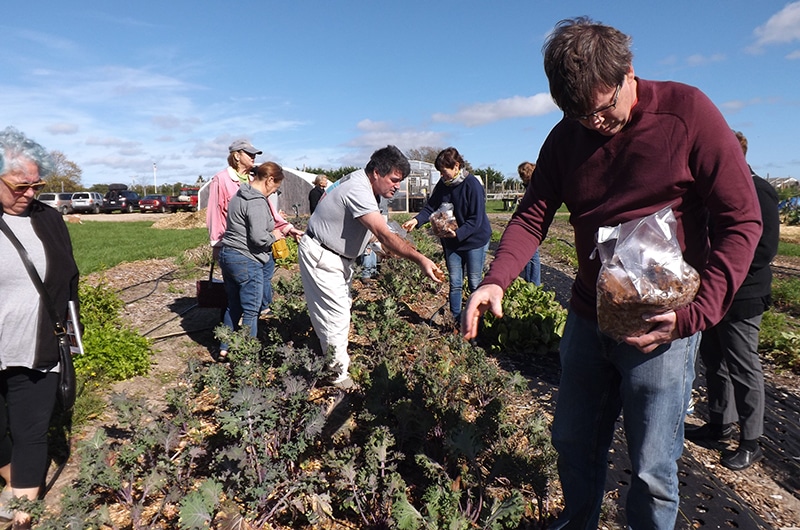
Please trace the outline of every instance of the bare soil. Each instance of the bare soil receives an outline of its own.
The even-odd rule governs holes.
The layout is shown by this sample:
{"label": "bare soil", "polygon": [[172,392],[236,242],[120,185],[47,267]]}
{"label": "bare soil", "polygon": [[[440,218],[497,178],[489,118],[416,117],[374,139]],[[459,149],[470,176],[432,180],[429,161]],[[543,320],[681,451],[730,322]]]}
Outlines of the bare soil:
{"label": "bare soil", "polygon": [[[155,404],[163,403],[165,392],[184,370],[190,358],[212,363],[211,354],[215,344],[211,330],[218,321],[218,310],[194,308],[195,281],[207,276],[207,271],[199,270],[188,277],[179,271],[173,260],[149,260],[142,262],[122,264],[101,274],[91,275],[90,281],[103,280],[127,302],[123,316],[126,322],[154,341],[153,367],[149,374],[113,385],[109,392],[124,392],[145,397]],[[775,468],[762,461],[741,472],[732,472],[719,465],[719,453],[687,442],[685,450],[706,469],[741,497],[754,512],[774,528],[800,528],[800,491],[788,487],[770,470]],[[542,256],[543,276],[546,288],[556,290],[559,301],[566,302],[574,272],[568,264],[561,262],[544,252]],[[787,394],[797,401],[800,397],[800,377],[796,374],[780,372],[765,362],[765,384]],[[110,217],[115,221],[163,218],[165,223],[190,223],[189,214],[110,214],[84,217],[99,221],[101,217]],[[48,498],[48,503],[56,506],[62,488],[69,487],[69,481],[77,475],[77,462],[74,456]],[[113,418],[106,412],[74,434],[76,440],[89,436],[98,428],[113,426]],[[552,395],[546,387],[538,394],[534,384],[529,404],[546,411],[552,407]],[[551,228],[549,236],[571,241],[571,230],[563,219]],[[426,320],[434,310],[445,303],[446,289],[442,289],[437,300],[431,300],[429,308],[420,308],[420,316]],[[510,215],[491,214],[494,230],[503,230]],[[701,394],[697,412],[686,421],[698,423],[704,415],[704,402]],[[800,228],[792,227],[786,237],[800,238]],[[297,270],[289,271],[279,269],[276,274],[295,274]],[[800,418],[793,417],[793,426],[800,426]],[[792,266],[800,267],[798,260],[788,260]]]}

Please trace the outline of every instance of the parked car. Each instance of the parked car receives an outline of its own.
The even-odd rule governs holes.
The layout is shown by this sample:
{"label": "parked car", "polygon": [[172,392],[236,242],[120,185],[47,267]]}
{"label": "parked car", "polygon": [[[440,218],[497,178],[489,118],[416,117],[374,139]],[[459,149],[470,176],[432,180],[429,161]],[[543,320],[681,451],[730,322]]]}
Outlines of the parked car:
{"label": "parked car", "polygon": [[800,196],[796,196],[784,200],[779,202],[778,206],[779,210],[789,209],[787,208],[795,209],[800,208]]}
{"label": "parked car", "polygon": [[58,210],[63,216],[71,212],[72,212],[72,193],[54,193],[46,192],[39,195],[38,200]]}
{"label": "parked car", "polygon": [[196,212],[198,209],[199,187],[183,187],[181,190],[179,195],[167,197],[167,207],[174,213],[180,211]]}
{"label": "parked car", "polygon": [[167,210],[167,198],[165,195],[151,194],[140,199],[139,206],[141,212],[154,212],[165,213]]}
{"label": "parked car", "polygon": [[106,193],[103,200],[102,211],[108,213],[118,210],[124,213],[130,213],[139,208],[140,197],[137,193],[126,189],[123,190],[113,189]]}
{"label": "parked car", "polygon": [[103,202],[103,197],[100,193],[94,192],[77,192],[72,195],[72,212],[84,212],[98,214],[101,210]]}

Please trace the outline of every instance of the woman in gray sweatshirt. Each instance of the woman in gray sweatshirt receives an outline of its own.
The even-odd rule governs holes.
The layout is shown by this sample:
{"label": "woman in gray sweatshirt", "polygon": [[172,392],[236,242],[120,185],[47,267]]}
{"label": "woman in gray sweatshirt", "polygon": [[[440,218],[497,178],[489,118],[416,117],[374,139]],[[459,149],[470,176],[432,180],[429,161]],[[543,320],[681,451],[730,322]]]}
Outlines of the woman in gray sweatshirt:
{"label": "woman in gray sweatshirt", "polygon": [[278,190],[284,178],[282,168],[274,162],[267,162],[258,166],[251,181],[241,185],[237,193],[228,204],[227,227],[222,239],[223,248],[220,254],[219,263],[222,270],[234,328],[249,327],[251,336],[256,337],[259,313],[261,308],[265,281],[269,282],[275,269],[271,248],[274,241],[286,237],[276,226],[267,198]]}

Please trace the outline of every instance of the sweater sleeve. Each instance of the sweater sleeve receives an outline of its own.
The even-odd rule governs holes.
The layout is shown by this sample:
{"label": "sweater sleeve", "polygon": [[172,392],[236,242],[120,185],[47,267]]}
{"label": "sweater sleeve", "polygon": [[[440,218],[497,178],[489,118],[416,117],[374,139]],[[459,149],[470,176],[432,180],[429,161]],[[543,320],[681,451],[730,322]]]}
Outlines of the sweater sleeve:
{"label": "sweater sleeve", "polygon": [[[554,197],[549,199],[542,194],[536,195],[533,190],[533,186],[529,186],[518,207],[508,224],[503,234],[488,273],[484,277],[482,284],[493,284],[498,285],[504,290],[517,278],[543,240],[555,213],[561,205],[561,201]],[[540,171],[541,164],[537,164],[536,171]]]}
{"label": "sweater sleeve", "polygon": [[678,333],[682,337],[710,328],[720,321],[730,307],[736,293],[746,276],[762,231],[760,210],[749,168],[737,140],[730,130],[721,113],[705,95],[698,91],[689,111],[683,114],[694,119],[687,122],[687,140],[690,146],[689,168],[695,179],[697,192],[705,204],[714,228],[714,236],[707,262],[700,273],[701,284],[694,301],[687,306],[676,311]]}
{"label": "sweater sleeve", "polygon": [[267,200],[270,212],[274,221],[275,229],[278,229],[284,236],[293,228],[293,224],[289,223],[276,209],[271,201]]}
{"label": "sweater sleeve", "polygon": [[227,178],[227,169],[214,176],[209,187],[209,193],[206,220],[211,245],[216,247],[222,239],[226,228],[227,220],[228,203],[231,197],[228,194],[224,185],[219,179]]}

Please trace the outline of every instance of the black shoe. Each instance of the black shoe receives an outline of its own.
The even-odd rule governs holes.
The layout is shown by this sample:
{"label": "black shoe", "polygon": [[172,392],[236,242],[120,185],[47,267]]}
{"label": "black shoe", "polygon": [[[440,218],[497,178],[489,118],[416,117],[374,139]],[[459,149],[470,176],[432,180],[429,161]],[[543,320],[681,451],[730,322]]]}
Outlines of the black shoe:
{"label": "black shoe", "polygon": [[699,427],[692,425],[685,424],[685,431],[684,435],[685,439],[694,442],[726,442],[732,439],[733,435],[733,429],[732,425],[720,426],[706,423]]}
{"label": "black shoe", "polygon": [[763,454],[761,448],[757,446],[755,450],[751,451],[743,449],[738,449],[734,452],[723,457],[720,463],[725,467],[732,470],[737,471],[745,469],[749,467],[753,464],[763,459]]}

